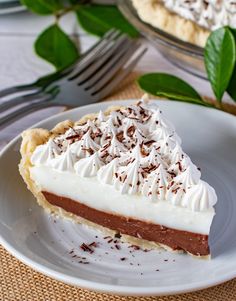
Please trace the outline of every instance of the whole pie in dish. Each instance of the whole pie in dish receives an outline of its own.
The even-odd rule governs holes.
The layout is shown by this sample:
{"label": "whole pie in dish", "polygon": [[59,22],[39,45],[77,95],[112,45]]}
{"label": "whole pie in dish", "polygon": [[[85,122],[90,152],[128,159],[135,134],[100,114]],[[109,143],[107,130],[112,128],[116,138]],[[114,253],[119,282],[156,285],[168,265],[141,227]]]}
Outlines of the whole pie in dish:
{"label": "whole pie in dish", "polygon": [[85,116],[77,122],[67,121],[60,123],[50,131],[43,129],[30,129],[22,133],[23,140],[21,147],[22,158],[19,167],[22,177],[40,205],[49,212],[99,229],[113,235],[119,234],[122,240],[147,248],[156,248],[161,246],[169,250],[180,252],[187,252],[192,255],[202,257],[209,257],[210,253],[208,239],[211,224],[215,213],[214,206],[217,200],[214,189],[208,184],[200,179],[201,173],[181,147],[181,141],[172,125],[163,115],[155,103],[142,100],[135,104],[125,107],[110,107],[104,112]]}
{"label": "whole pie in dish", "polygon": [[207,39],[211,31],[227,25],[236,28],[236,4],[235,0],[132,0],[133,5],[137,11],[140,18],[145,22],[150,24],[155,27],[165,31],[185,41],[204,47]]}

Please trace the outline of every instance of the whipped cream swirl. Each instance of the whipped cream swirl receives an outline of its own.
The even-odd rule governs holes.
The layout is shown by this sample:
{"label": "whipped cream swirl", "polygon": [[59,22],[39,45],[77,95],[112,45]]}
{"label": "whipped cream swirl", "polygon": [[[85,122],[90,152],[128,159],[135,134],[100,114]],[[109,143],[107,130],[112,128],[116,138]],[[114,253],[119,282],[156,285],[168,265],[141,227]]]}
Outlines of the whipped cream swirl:
{"label": "whipped cream swirl", "polygon": [[94,120],[89,120],[83,124],[77,124],[72,128],[68,129],[65,133],[49,140],[46,144],[38,146],[31,157],[32,164],[38,166],[43,165],[51,167],[59,172],[71,172],[77,174],[81,177],[97,177],[102,184],[111,185],[122,194],[137,194],[148,198],[155,202],[166,201],[176,206],[184,207],[194,211],[205,211],[213,207],[217,199],[213,188],[200,179],[201,175],[199,170],[182,150],[181,141],[171,123],[163,117],[162,112],[155,105],[141,101],[136,104],[107,113],[99,112]]}
{"label": "whipped cream swirl", "polygon": [[214,30],[220,27],[228,25],[234,28],[236,27],[236,1],[234,0],[174,0],[161,0],[167,8],[183,17],[192,21],[210,30]]}

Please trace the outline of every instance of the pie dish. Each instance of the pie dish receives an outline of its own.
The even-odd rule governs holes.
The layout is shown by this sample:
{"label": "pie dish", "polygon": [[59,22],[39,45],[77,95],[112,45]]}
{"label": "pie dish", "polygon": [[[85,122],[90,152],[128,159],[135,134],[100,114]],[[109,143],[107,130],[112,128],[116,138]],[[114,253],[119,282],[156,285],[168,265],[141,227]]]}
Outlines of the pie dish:
{"label": "pie dish", "polygon": [[132,0],[133,5],[136,9],[139,16],[143,21],[172,35],[182,40],[204,48],[207,39],[211,31],[224,26],[230,26],[234,28],[236,27],[236,10],[235,1],[231,0],[224,1],[224,0],[217,1],[213,0],[189,0],[191,1],[183,0]]}
{"label": "pie dish", "polygon": [[215,213],[214,206],[217,199],[214,189],[204,181],[200,179],[201,173],[181,147],[181,141],[176,133],[172,124],[166,119],[158,108],[143,100],[135,104],[125,107],[110,107],[103,113],[87,115],[77,122],[67,121],[60,123],[50,131],[43,129],[31,129],[24,132],[22,136],[20,172],[28,187],[35,196],[39,204],[49,212],[99,229],[114,236],[120,235],[121,239],[144,248],[157,248],[161,247],[176,252],[187,252],[192,255],[204,258],[210,257],[208,238],[211,224]]}

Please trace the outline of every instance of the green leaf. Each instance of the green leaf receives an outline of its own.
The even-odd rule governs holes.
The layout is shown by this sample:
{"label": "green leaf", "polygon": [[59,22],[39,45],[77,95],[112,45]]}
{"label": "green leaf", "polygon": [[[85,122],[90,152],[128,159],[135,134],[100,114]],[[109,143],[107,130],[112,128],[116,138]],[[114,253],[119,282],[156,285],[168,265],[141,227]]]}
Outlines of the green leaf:
{"label": "green leaf", "polygon": [[77,14],[78,20],[82,27],[88,32],[98,36],[103,36],[109,29],[114,28],[118,29],[122,32],[126,33],[132,37],[137,37],[139,34],[137,30],[125,19],[116,6],[110,5],[83,5],[77,10]]}
{"label": "green leaf", "polygon": [[175,100],[194,103],[208,106],[208,104],[204,102],[200,95],[198,94],[196,90],[187,83],[181,79],[175,76],[164,73],[149,73],[151,74],[146,74],[142,76],[138,79],[138,83],[141,88],[145,91],[153,95],[170,99]]}
{"label": "green leaf", "polygon": [[227,88],[234,69],[236,57],[236,48],[234,38],[231,32],[228,27],[224,27],[212,32],[208,39],[206,44],[204,53],[205,65],[208,76],[210,82],[215,95],[218,101],[221,101],[224,93]]}
{"label": "green leaf", "polygon": [[[236,66],[235,64],[234,70],[231,77],[229,84],[227,88],[227,91],[228,93],[235,102],[236,100]],[[230,28],[230,30],[234,37],[235,45],[236,43],[236,29]]]}
{"label": "green leaf", "polygon": [[37,14],[43,15],[47,15],[52,14],[56,11],[61,10],[63,7],[61,0],[21,0],[21,3],[25,6],[31,11]]}
{"label": "green leaf", "polygon": [[60,28],[57,24],[54,24],[41,33],[35,43],[35,50],[38,55],[47,61],[53,64],[57,69],[61,69],[71,64],[76,61],[79,55],[77,49],[75,45],[71,40]]}
{"label": "green leaf", "polygon": [[235,67],[232,75],[228,86],[227,89],[228,94],[229,94],[234,101],[236,101],[236,67]]}

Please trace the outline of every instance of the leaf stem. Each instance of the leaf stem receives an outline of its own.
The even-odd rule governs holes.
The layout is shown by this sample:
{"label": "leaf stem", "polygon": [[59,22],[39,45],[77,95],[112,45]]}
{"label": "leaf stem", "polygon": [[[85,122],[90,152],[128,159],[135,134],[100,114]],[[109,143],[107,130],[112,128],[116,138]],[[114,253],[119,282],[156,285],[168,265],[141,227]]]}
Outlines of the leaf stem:
{"label": "leaf stem", "polygon": [[224,110],[224,107],[222,101],[220,101],[219,103],[218,101],[218,105],[220,109],[220,110]]}
{"label": "leaf stem", "polygon": [[71,5],[73,6],[66,7],[63,9],[59,11],[55,12],[55,15],[54,13],[56,20],[58,20],[65,15],[70,12],[77,10],[80,6],[80,4],[75,4],[77,5]]}

